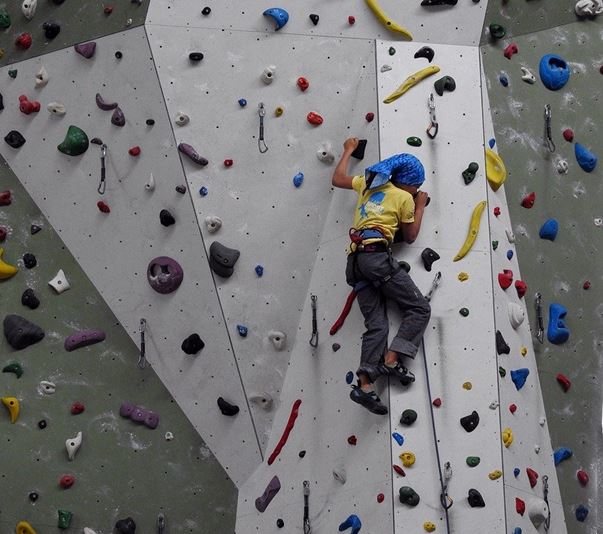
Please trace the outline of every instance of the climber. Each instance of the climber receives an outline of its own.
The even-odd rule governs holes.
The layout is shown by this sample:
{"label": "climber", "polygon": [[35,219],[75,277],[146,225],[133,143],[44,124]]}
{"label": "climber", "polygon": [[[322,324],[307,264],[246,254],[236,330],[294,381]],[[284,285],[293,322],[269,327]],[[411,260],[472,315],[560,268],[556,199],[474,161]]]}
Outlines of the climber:
{"label": "climber", "polygon": [[[374,413],[384,415],[389,412],[375,392],[373,384],[381,375],[399,379],[404,386],[415,380],[403,364],[403,357],[414,358],[430,317],[430,305],[404,269],[393,259],[390,246],[397,234],[406,243],[414,243],[420,230],[424,209],[429,202],[428,193],[418,190],[424,180],[424,170],[420,160],[409,154],[398,154],[366,168],[365,175],[348,176],[349,159],[358,144],[358,138],[349,138],[344,143],[344,151],[332,177],[332,185],[339,188],[352,189],[358,194],[353,226],[350,230],[351,242],[349,246],[346,270],[346,282],[355,289],[360,309],[364,317],[366,330],[362,337],[360,366],[357,371],[358,385],[352,386],[351,399]],[[397,303],[402,313],[402,321],[395,337],[387,349],[389,328],[386,305],[387,298]]]}

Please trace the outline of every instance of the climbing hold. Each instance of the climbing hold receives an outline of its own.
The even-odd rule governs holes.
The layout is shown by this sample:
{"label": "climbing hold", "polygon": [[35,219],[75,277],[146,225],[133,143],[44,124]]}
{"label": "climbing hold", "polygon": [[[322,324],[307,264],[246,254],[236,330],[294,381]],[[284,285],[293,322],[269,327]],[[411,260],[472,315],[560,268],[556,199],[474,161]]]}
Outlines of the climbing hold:
{"label": "climbing hold", "polygon": [[1,7],[3,8],[0,8],[0,29],[7,29],[10,27],[11,23],[11,19],[9,14],[5,7]]}
{"label": "climbing hold", "polygon": [[477,162],[472,162],[468,165],[467,169],[462,172],[462,175],[465,185],[468,185],[475,179],[477,171],[479,170],[479,166]]}
{"label": "climbing hold", "polygon": [[305,92],[309,87],[309,81],[304,77],[299,77],[296,82],[299,89],[303,92]]}
{"label": "climbing hold", "polygon": [[214,240],[210,247],[210,266],[214,273],[224,278],[228,278],[233,274],[235,265],[240,255],[238,250],[229,248]]}
{"label": "climbing hold", "polygon": [[270,331],[268,334],[268,338],[269,340],[277,351],[283,350],[286,346],[286,342],[287,340],[286,336],[283,332],[277,331]]}
{"label": "climbing hold", "polygon": [[[16,529],[16,534],[36,534],[36,532],[29,522],[25,521],[21,521],[17,524]],[[37,501],[37,496],[36,498],[33,502]],[[30,495],[34,493],[33,491]]]}
{"label": "climbing hold", "polygon": [[522,299],[527,290],[527,285],[524,281],[520,280],[516,280],[514,285],[517,292],[518,298]]}
{"label": "climbing hold", "polygon": [[384,99],[382,102],[388,104],[393,102],[422,80],[440,71],[440,67],[433,65],[434,66],[429,66],[411,75],[393,92]]}
{"label": "climbing hold", "polygon": [[365,0],[370,9],[371,9],[379,21],[384,27],[393,32],[401,34],[404,38],[408,40],[412,40],[413,38],[410,32],[395,22],[385,14],[383,10],[377,1],[378,0]]}
{"label": "climbing hold", "polygon": [[179,185],[175,187],[176,192],[180,193],[181,194],[185,194],[186,192],[186,187],[183,185]]}
{"label": "climbing hold", "polygon": [[38,428],[42,430],[46,428],[47,424],[46,420],[42,419],[37,424]]}
{"label": "climbing hold", "polygon": [[266,9],[263,13],[263,15],[272,19],[275,25],[275,31],[279,30],[286,25],[289,19],[289,15],[287,11],[281,8],[272,8]]}
{"label": "climbing hold", "polygon": [[591,172],[595,169],[598,159],[596,155],[588,150],[584,146],[579,143],[575,143],[575,156],[578,163],[581,168],[586,172]]}
{"label": "climbing hold", "polygon": [[47,21],[42,24],[42,28],[44,32],[46,39],[51,40],[55,38],[59,34],[61,30],[61,26],[57,22],[51,21]]}
{"label": "climbing hold", "polygon": [[78,415],[84,412],[85,410],[85,406],[82,402],[76,401],[71,405],[70,412],[73,415]]}
{"label": "climbing hold", "polygon": [[522,199],[521,206],[527,209],[531,209],[534,205],[534,204],[536,197],[535,192],[531,192]]}
{"label": "climbing hold", "polygon": [[304,179],[304,175],[302,172],[298,172],[293,178],[293,180],[292,180],[295,187],[298,188],[302,185]]}
{"label": "climbing hold", "polygon": [[434,88],[436,92],[439,96],[443,96],[444,91],[453,92],[456,88],[456,83],[454,79],[450,76],[444,76],[436,81],[434,84]]}
{"label": "climbing hold", "polygon": [[71,462],[73,460],[82,443],[82,433],[80,430],[75,437],[66,440],[65,444],[67,452],[68,458]]}
{"label": "climbing hold", "polygon": [[335,480],[342,484],[342,485],[346,483],[347,479],[347,474],[345,469],[342,465],[338,465],[333,469],[332,474]]}
{"label": "climbing hold", "polygon": [[276,117],[278,117],[282,116],[284,112],[284,108],[280,106],[278,106],[277,108],[276,106],[274,113]]}
{"label": "climbing hold", "polygon": [[463,389],[470,391],[472,388],[472,383],[467,381],[462,384]]}
{"label": "climbing hold", "polygon": [[303,459],[305,457],[306,453],[306,451],[305,450],[301,450],[298,454],[299,457]]}
{"label": "climbing hold", "polygon": [[39,112],[41,106],[38,101],[30,101],[26,95],[19,95],[19,108],[21,112],[27,115]]}
{"label": "climbing hold", "polygon": [[538,473],[534,470],[532,468],[528,467],[527,469],[526,467],[526,472],[529,482],[531,488],[533,488],[536,486],[538,477]]}
{"label": "climbing hold", "polygon": [[[0,247],[0,279],[7,279],[13,276],[18,273],[18,268],[5,262],[2,258],[4,253],[4,249]],[[10,195],[8,202],[0,202],[0,206],[5,205],[10,205]],[[35,262],[35,257],[33,257],[33,258]]]}
{"label": "climbing hold", "polygon": [[417,506],[420,501],[420,497],[411,487],[407,486],[402,486],[399,491],[399,499],[401,503],[406,504],[413,507]]}
{"label": "climbing hold", "polygon": [[247,100],[243,98],[242,98],[238,100],[238,103],[240,107],[245,107],[247,104]]}
{"label": "climbing hold", "polygon": [[510,352],[510,348],[508,344],[506,342],[501,332],[497,330],[496,333],[496,347],[497,353],[498,355],[505,354],[509,354]]}
{"label": "climbing hold", "polygon": [[566,141],[571,142],[572,142],[574,138],[574,134],[572,129],[568,128],[563,130],[563,136]]}
{"label": "climbing hold", "polygon": [[522,346],[520,350],[521,355],[525,357],[528,351],[527,347],[523,346]]}
{"label": "climbing hold", "polygon": [[204,56],[204,54],[200,52],[191,52],[188,57],[191,62],[199,62],[203,60]]}
{"label": "climbing hold", "polygon": [[510,287],[513,281],[513,273],[512,271],[508,269],[504,269],[503,272],[498,274],[498,280],[500,287],[504,290],[505,290],[509,287]]}
{"label": "climbing hold", "polygon": [[176,291],[182,282],[183,278],[183,270],[179,263],[173,259],[165,256],[161,256],[155,258],[149,262],[147,270],[147,279],[152,288],[157,292],[163,294],[168,294]]}
{"label": "climbing hold", "polygon": [[174,224],[175,224],[176,221],[173,215],[166,209],[162,209],[159,214],[160,222],[163,226],[168,227]]}
{"label": "climbing hold", "polygon": [[176,115],[175,119],[175,123],[179,126],[183,126],[187,125],[190,121],[190,117],[182,112],[178,112]]}
{"label": "climbing hold", "polygon": [[584,522],[586,520],[589,511],[587,507],[581,504],[576,508],[575,514],[576,516],[576,520],[580,522]]}
{"label": "climbing hold", "polygon": [[395,55],[396,51],[394,47],[389,47],[388,52],[390,56],[391,56]]}
{"label": "climbing hold", "polygon": [[398,444],[398,445],[402,446],[404,442],[404,440],[403,436],[396,432],[395,432],[391,434],[393,438]]}
{"label": "climbing hold", "polygon": [[432,264],[436,261],[440,259],[439,254],[430,248],[425,248],[421,254],[421,258],[424,266],[427,271],[430,272],[432,267]]}
{"label": "climbing hold", "polygon": [[539,233],[540,238],[552,241],[554,241],[557,235],[559,227],[557,220],[553,219],[549,219],[541,226]]}
{"label": "climbing hold", "polygon": [[263,513],[281,488],[280,480],[279,480],[278,476],[274,476],[268,484],[263,494],[255,500],[255,506],[257,510],[261,513]]}
{"label": "climbing hold", "polygon": [[516,511],[519,515],[523,516],[525,512],[525,502],[521,499],[516,497],[515,500],[515,505]]}
{"label": "climbing hold", "polygon": [[248,332],[248,328],[245,326],[240,324],[236,326],[238,334],[242,337],[247,337]]}
{"label": "climbing hold", "polygon": [[111,210],[108,204],[104,201],[101,200],[97,202],[97,208],[103,213],[107,214],[111,212]]}
{"label": "climbing hold", "polygon": [[427,521],[423,523],[423,527],[426,532],[433,532],[436,530],[436,526],[433,522]]}
{"label": "climbing hold", "polygon": [[381,66],[380,71],[381,72],[383,73],[392,70],[392,67],[389,65],[385,64]]}
{"label": "climbing hold", "polygon": [[49,79],[49,77],[48,73],[44,67],[45,66],[41,66],[38,72],[36,73],[35,78],[35,87],[38,88],[44,87],[48,83]]}
{"label": "climbing hold", "polygon": [[466,464],[470,467],[475,467],[479,464],[481,460],[480,457],[476,456],[468,456],[466,459]]}
{"label": "climbing hold", "polygon": [[182,350],[187,354],[194,355],[201,351],[204,348],[205,344],[197,333],[193,333],[184,340],[181,345]]}
{"label": "climbing hold", "polygon": [[502,379],[503,378],[506,376],[506,369],[501,366],[499,366],[499,375]]}
{"label": "climbing hold", "polygon": [[556,466],[561,462],[571,457],[573,454],[572,450],[568,448],[564,447],[560,447],[554,451],[554,463]]}
{"label": "climbing hold", "polygon": [[320,126],[323,122],[323,117],[319,114],[313,111],[307,114],[307,122],[315,126]]}
{"label": "climbing hold", "polygon": [[201,10],[202,15],[207,16],[211,13],[211,8],[207,6],[205,7],[204,7],[202,11]]}
{"label": "climbing hold", "polygon": [[481,217],[482,214],[486,205],[486,201],[480,201],[475,207],[472,213],[466,240],[459,251],[453,259],[454,262],[458,261],[464,257],[471,249],[476,239],[478,234]]}
{"label": "climbing hold", "polygon": [[383,503],[385,498],[384,494],[383,493],[379,493],[377,496],[377,502],[379,503]]}
{"label": "climbing hold", "polygon": [[111,123],[116,126],[121,127],[125,125],[126,119],[125,121],[125,116],[123,112],[119,106],[115,108],[111,117]]}
{"label": "climbing hold", "polygon": [[56,294],[60,294],[70,289],[70,285],[62,269],[60,269],[55,277],[47,283],[55,290]]}
{"label": "climbing hold", "polygon": [[580,17],[594,17],[602,13],[603,13],[603,2],[600,0],[578,0],[574,8],[576,14]]}
{"label": "climbing hold", "polygon": [[217,401],[218,406],[222,414],[226,416],[232,416],[236,415],[239,411],[239,407],[235,405],[229,403],[220,396]]}
{"label": "climbing hold", "polygon": [[82,43],[74,45],[74,48],[76,52],[85,58],[90,59],[94,55],[96,47],[96,42],[89,42],[87,43]]}
{"label": "climbing hold", "polygon": [[419,137],[413,136],[409,137],[408,137],[406,141],[410,146],[419,147],[422,145],[422,141]]}
{"label": "climbing hold", "polygon": [[415,454],[411,452],[407,451],[400,454],[399,457],[405,467],[410,467],[415,464],[416,459]]}
{"label": "climbing hold", "polygon": [[[144,186],[146,191],[153,191],[155,188],[155,180],[153,174],[151,172],[147,181]],[[131,155],[137,155],[141,152],[139,148],[138,153]],[[135,147],[138,148],[140,147]]]}
{"label": "climbing hold", "polygon": [[489,479],[491,480],[495,480],[499,479],[502,475],[502,471],[500,470],[492,470],[488,475]]}
{"label": "climbing hold", "polygon": [[50,395],[55,393],[56,391],[56,386],[54,383],[47,381],[41,381],[38,386],[38,392],[43,395]]}
{"label": "climbing hold", "polygon": [[499,76],[499,80],[500,82],[503,87],[507,87],[509,85],[509,81],[507,77],[504,73],[501,73]]}
{"label": "climbing hold", "polygon": [[419,58],[423,58],[427,59],[430,64],[435,55],[435,53],[433,49],[427,46],[424,46],[418,50],[414,55],[415,59]]}
{"label": "climbing hold", "polygon": [[18,315],[10,314],[5,317],[3,323],[5,337],[12,348],[16,350],[21,350],[42,340],[45,334],[43,330],[38,326],[24,318]]}
{"label": "climbing hold", "polygon": [[471,488],[473,489],[469,489],[467,499],[469,504],[472,508],[479,507],[485,507],[485,503],[482,496],[478,490]]}
{"label": "climbing hold", "polygon": [[579,482],[582,486],[586,486],[588,484],[589,480],[589,476],[587,472],[581,469],[577,471],[577,478]]}
{"label": "climbing hold", "polygon": [[15,45],[19,48],[23,49],[24,50],[29,49],[32,43],[32,38],[31,34],[27,32],[22,32],[24,33],[19,34],[16,40],[15,41]]}
{"label": "climbing hold", "polygon": [[549,307],[549,321],[547,331],[547,338],[549,342],[557,345],[566,342],[569,338],[570,332],[565,323],[564,319],[567,313],[567,309],[563,305],[556,303],[551,303]]}
{"label": "climbing hold", "polygon": [[350,528],[352,529],[350,534],[359,534],[362,524],[358,516],[352,513],[346,520],[340,524],[338,528],[339,532],[342,532]]}
{"label": "climbing hold", "polygon": [[347,384],[351,384],[353,382],[354,378],[354,374],[352,371],[348,371],[346,374],[346,382]]}
{"label": "climbing hold", "polygon": [[262,81],[267,85],[272,83],[275,74],[276,66],[272,65],[270,65],[265,68],[262,73],[261,76]]}
{"label": "climbing hold", "polygon": [[571,385],[571,381],[566,376],[561,373],[559,373],[555,376],[557,381],[561,386],[564,392],[566,392],[570,389]]}
{"label": "climbing hold", "polygon": [[4,242],[8,234],[8,230],[6,227],[2,226],[0,226],[0,242]]}
{"label": "climbing hold", "polygon": [[525,318],[525,312],[523,308],[519,304],[512,302],[508,302],[508,315],[511,326],[516,330],[523,322]]}
{"label": "climbing hold", "polygon": [[16,79],[18,72],[18,70],[16,69],[9,69],[8,72],[9,77]]}
{"label": "climbing hold", "polygon": [[499,208],[498,206],[494,208],[493,211],[494,216],[499,217],[501,213],[500,206]]}
{"label": "climbing hold", "polygon": [[68,489],[74,485],[75,481],[75,477],[71,475],[64,475],[59,479],[59,484],[62,489]]}
{"label": "climbing hold", "polygon": [[73,517],[73,513],[69,511],[60,509],[58,511],[58,528],[63,530],[69,528]]}
{"label": "climbing hold", "polygon": [[506,180],[507,174],[506,168],[500,156],[487,147],[486,149],[486,177],[493,191],[497,191],[504,182]]}
{"label": "climbing hold", "polygon": [[463,282],[468,280],[469,278],[469,277],[468,273],[464,272],[460,272],[457,277],[459,281]]}
{"label": "climbing hold", "polygon": [[101,93],[96,93],[95,99],[97,107],[105,111],[117,109],[118,105],[116,102],[107,103],[100,94]]}
{"label": "climbing hold", "polygon": [[355,17],[351,15],[349,16],[348,17],[348,24],[350,25],[354,25],[356,21]]}
{"label": "climbing hold", "polygon": [[432,405],[436,407],[440,407],[442,404],[442,400],[438,397],[439,398],[435,398],[432,402]]}
{"label": "climbing hold", "polygon": [[528,69],[527,68],[522,66],[521,68],[520,66],[522,73],[522,80],[527,83],[529,84],[533,84],[536,82],[536,78],[532,72]]}
{"label": "climbing hold", "polygon": [[256,265],[255,269],[256,274],[258,277],[262,277],[264,272],[264,267],[261,265]]}
{"label": "climbing hold", "polygon": [[3,373],[14,373],[19,379],[23,374],[23,369],[21,364],[17,362],[6,365],[2,370]]}
{"label": "climbing hold", "polygon": [[568,162],[563,159],[559,159],[556,164],[556,168],[559,174],[564,174],[568,172],[569,168]]}
{"label": "climbing hold", "polygon": [[501,39],[506,36],[506,29],[502,26],[501,25],[493,23],[489,25],[489,31],[491,38],[496,40]]}
{"label": "climbing hold", "polygon": [[207,230],[210,234],[212,234],[216,232],[220,229],[222,225],[222,221],[219,217],[215,216],[208,216],[205,218],[205,222]]}
{"label": "climbing hold", "polygon": [[528,501],[527,508],[528,512],[528,516],[530,520],[537,530],[541,524],[546,521],[550,514],[548,504],[542,499],[533,497]]}
{"label": "climbing hold", "polygon": [[507,45],[504,50],[504,55],[507,59],[511,59],[513,55],[518,53],[518,47],[516,43],[512,43],[508,45]]}
{"label": "climbing hold", "polygon": [[62,143],[57,146],[57,149],[61,152],[69,156],[78,156],[86,152],[89,146],[89,142],[88,137],[82,129],[74,125],[70,125],[66,135]]}
{"label": "climbing hold", "polygon": [[66,110],[65,106],[61,103],[57,102],[50,102],[47,106],[47,111],[53,115],[59,116],[63,116],[66,114]]}
{"label": "climbing hold", "polygon": [[71,335],[65,339],[64,346],[65,350],[70,352],[79,348],[98,343],[104,341],[105,337],[105,333],[101,330],[83,330]]}
{"label": "climbing hold", "polygon": [[352,435],[347,438],[347,441],[349,445],[355,446],[357,443],[357,439],[355,435]]}
{"label": "climbing hold", "polygon": [[469,314],[469,309],[464,307],[459,310],[460,315],[464,317],[467,317]]}
{"label": "climbing hold", "polygon": [[130,517],[126,517],[128,518],[118,520],[115,524],[115,528],[118,534],[135,534],[136,528],[136,522]]}
{"label": "climbing hold", "polygon": [[284,523],[283,519],[279,518],[278,517],[276,524],[278,528],[282,528],[284,527]]}
{"label": "climbing hold", "polygon": [[400,423],[403,425],[408,426],[412,425],[416,420],[417,418],[417,412],[411,409],[407,409],[403,411],[400,419]]}
{"label": "climbing hold", "polygon": [[201,166],[204,166],[208,164],[208,160],[198,154],[196,150],[190,145],[186,143],[180,143],[178,146],[178,150],[185,155],[194,162]]}
{"label": "climbing hold", "polygon": [[315,27],[318,23],[320,18],[318,14],[311,14],[310,13],[309,18]]}
{"label": "climbing hold", "polygon": [[507,448],[513,443],[513,438],[514,440],[512,429],[508,427],[507,427],[503,429],[502,434],[502,438],[504,446]]}
{"label": "climbing hold", "polygon": [[30,227],[30,231],[31,235],[35,235],[36,234],[42,230],[42,227],[39,226],[35,224],[32,224]]}
{"label": "climbing hold", "polygon": [[511,371],[511,378],[517,390],[520,390],[524,386],[530,371],[526,368],[522,368]]}
{"label": "climbing hold", "polygon": [[460,418],[460,423],[463,428],[469,433],[475,430],[478,425],[480,420],[478,412],[474,410],[471,414]]}
{"label": "climbing hold", "polygon": [[393,467],[394,471],[399,475],[405,477],[406,475],[403,469],[399,466],[394,464]]}
{"label": "climbing hold", "polygon": [[334,153],[333,153],[331,144],[328,142],[326,142],[321,145],[317,151],[317,157],[322,163],[330,164],[334,161],[335,157]]}
{"label": "climbing hold", "polygon": [[250,402],[258,406],[265,411],[269,411],[272,407],[273,403],[273,399],[271,395],[265,392],[264,393],[250,396],[249,399]]}
{"label": "climbing hold", "polygon": [[15,149],[19,148],[25,144],[26,140],[21,133],[15,130],[11,130],[4,138],[5,142],[10,146]]}
{"label": "climbing hold", "polygon": [[499,402],[496,400],[495,400],[490,403],[489,408],[492,410],[496,410],[499,406]]}
{"label": "climbing hold", "polygon": [[18,418],[20,410],[20,404],[18,399],[14,397],[2,397],[0,400],[7,409],[9,413],[11,423],[15,423]]}
{"label": "climbing hold", "polygon": [[546,87],[551,90],[557,90],[562,88],[568,81],[570,77],[570,70],[566,61],[560,56],[552,54],[547,54],[540,59],[539,72],[541,80]]}

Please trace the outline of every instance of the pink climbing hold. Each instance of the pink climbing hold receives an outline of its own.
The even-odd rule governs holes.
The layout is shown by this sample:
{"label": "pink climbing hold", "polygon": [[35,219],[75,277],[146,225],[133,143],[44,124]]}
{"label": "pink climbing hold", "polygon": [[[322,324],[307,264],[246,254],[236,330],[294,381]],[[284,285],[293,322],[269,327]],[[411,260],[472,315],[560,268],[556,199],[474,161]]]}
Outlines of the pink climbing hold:
{"label": "pink climbing hold", "polygon": [[100,211],[107,214],[111,211],[109,206],[103,201],[102,200],[97,202],[97,206]]}
{"label": "pink climbing hold", "polygon": [[493,209],[493,213],[497,218],[501,213],[500,206],[499,208],[498,206]]}
{"label": "pink climbing hold", "polygon": [[567,377],[561,373],[559,373],[555,376],[557,381],[561,386],[564,392],[566,392],[570,389],[571,385],[571,382],[568,377]]}
{"label": "pink climbing hold", "polygon": [[537,483],[537,480],[539,476],[537,472],[531,468],[527,467],[529,468],[526,468],[526,472],[529,482],[531,488],[535,487]]}
{"label": "pink climbing hold", "polygon": [[503,272],[498,274],[498,280],[500,287],[504,290],[505,290],[510,287],[513,281],[513,273],[512,271],[508,269],[504,269]]}
{"label": "pink climbing hold", "polygon": [[141,148],[139,146],[135,146],[131,148],[128,151],[129,154],[134,157],[139,156],[141,152]]}
{"label": "pink climbing hold", "polygon": [[535,199],[536,197],[535,192],[531,192],[530,194],[526,195],[523,199],[521,203],[521,206],[527,209],[531,209],[534,205]]}
{"label": "pink climbing hold", "polygon": [[516,404],[513,403],[509,405],[509,409],[510,413],[514,414],[516,412],[517,408]]}
{"label": "pink climbing hold", "polygon": [[61,488],[66,489],[70,488],[75,482],[75,477],[71,475],[63,475],[60,479],[59,484]]}
{"label": "pink climbing hold", "polygon": [[574,137],[574,133],[572,129],[568,128],[563,131],[563,136],[566,141],[571,142],[573,141]]}
{"label": "pink climbing hold", "polygon": [[587,472],[581,469],[577,471],[576,475],[579,482],[583,487],[587,485],[589,481],[589,476]]}
{"label": "pink climbing hold", "polygon": [[375,116],[373,112],[368,112],[365,116],[365,120],[370,123],[371,122],[373,121]]}
{"label": "pink climbing hold", "polygon": [[511,59],[513,55],[518,53],[518,47],[516,43],[510,43],[504,50],[504,55],[507,59]]}
{"label": "pink climbing hold", "polygon": [[11,204],[12,200],[11,196],[11,192],[10,190],[6,190],[6,191],[0,193],[0,206],[7,206]]}
{"label": "pink climbing hold", "polygon": [[527,291],[527,285],[524,281],[520,280],[516,280],[514,284],[517,292],[517,294],[520,299],[524,297],[524,296]]}
{"label": "pink climbing hold", "polygon": [[85,58],[90,59],[94,55],[96,47],[96,42],[89,42],[87,43],[80,43],[73,46],[76,52]]}
{"label": "pink climbing hold", "polygon": [[38,101],[30,101],[26,95],[19,95],[19,108],[21,112],[27,115],[39,112],[41,106]]}
{"label": "pink climbing hold", "polygon": [[288,439],[290,433],[293,428],[299,412],[299,408],[302,402],[301,399],[297,399],[293,404],[289,418],[287,424],[283,433],[279,441],[270,455],[267,461],[267,465],[271,465],[280,453],[283,447],[286,443]]}
{"label": "pink climbing hold", "polygon": [[432,402],[432,405],[436,407],[440,407],[442,403],[442,400],[438,397],[439,398],[435,398]]}
{"label": "pink climbing hold", "polygon": [[515,500],[515,504],[516,510],[519,515],[523,516],[525,512],[525,502],[521,499],[516,497]]}

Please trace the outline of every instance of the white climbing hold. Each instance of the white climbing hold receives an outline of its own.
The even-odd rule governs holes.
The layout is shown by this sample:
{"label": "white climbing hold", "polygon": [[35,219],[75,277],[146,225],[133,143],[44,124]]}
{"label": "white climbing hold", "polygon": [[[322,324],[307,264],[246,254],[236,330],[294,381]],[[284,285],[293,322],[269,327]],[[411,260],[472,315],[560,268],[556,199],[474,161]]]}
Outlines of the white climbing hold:
{"label": "white climbing hold", "polygon": [[333,470],[332,474],[335,479],[336,480],[342,484],[345,484],[347,480],[347,476],[345,468],[343,466],[339,466],[334,469]]}
{"label": "white climbing hold", "polygon": [[262,82],[263,81],[266,85],[271,84],[274,78],[275,74],[276,66],[272,65],[270,65],[264,69],[261,75]]}
{"label": "white climbing hold", "polygon": [[492,401],[489,406],[490,409],[495,410],[499,407],[499,402],[495,400],[496,401]]}
{"label": "white climbing hold", "polygon": [[32,19],[36,11],[37,5],[37,0],[24,0],[21,6],[22,13],[28,20]]}
{"label": "white climbing hold", "polygon": [[268,334],[268,338],[275,348],[277,350],[283,350],[286,346],[286,336],[283,332],[277,331],[270,331]]}
{"label": "white climbing hold", "polygon": [[49,77],[48,73],[44,66],[41,66],[35,77],[35,88],[39,88],[43,87],[48,83]]}
{"label": "white climbing hold", "polygon": [[515,236],[512,230],[508,229],[505,230],[505,231],[508,242],[511,244],[515,243]]}
{"label": "white climbing hold", "polygon": [[166,441],[170,441],[174,439],[174,437],[173,433],[168,431],[168,432],[165,433],[165,437]]}
{"label": "white climbing hold", "polygon": [[55,277],[47,283],[59,294],[69,289],[70,289],[70,285],[65,275],[64,270],[60,269]]}
{"label": "white climbing hold", "polygon": [[546,520],[549,515],[549,508],[546,502],[542,498],[533,497],[528,501],[527,506],[528,517],[536,529]]}
{"label": "white climbing hold", "polygon": [[212,234],[216,232],[220,229],[222,225],[222,221],[219,217],[215,216],[209,216],[205,218],[205,222],[208,232]]}
{"label": "white climbing hold", "polygon": [[178,112],[175,117],[175,123],[179,126],[183,126],[187,125],[190,121],[190,117],[186,114],[181,112]]}
{"label": "white climbing hold", "polygon": [[525,313],[523,307],[518,304],[514,302],[508,302],[508,314],[511,325],[516,330],[523,322],[525,318]]}
{"label": "white climbing hold", "polygon": [[128,27],[132,25],[133,24],[133,20],[132,18],[128,18],[125,23],[126,27]]}
{"label": "white climbing hold", "polygon": [[595,217],[593,221],[595,226],[599,227],[603,226],[603,218],[597,217],[596,219]]}
{"label": "white climbing hold", "polygon": [[588,16],[593,17],[602,13],[603,13],[603,0],[579,0],[575,5],[575,13],[579,16],[583,17]]}
{"label": "white climbing hold", "polygon": [[71,462],[73,460],[82,443],[82,433],[80,430],[75,437],[70,439],[66,439],[65,445],[67,450],[68,458]]}
{"label": "white climbing hold", "polygon": [[66,111],[66,110],[65,106],[61,103],[55,102],[50,102],[47,106],[47,110],[53,115],[61,116],[65,115]]}
{"label": "white climbing hold", "polygon": [[536,78],[532,72],[527,68],[525,67],[521,67],[522,75],[522,80],[526,82],[526,83],[533,84],[536,82]]}
{"label": "white climbing hold", "polygon": [[541,447],[540,449],[540,445],[536,444],[534,446],[534,450],[536,454],[539,454]]}
{"label": "white climbing hold", "polygon": [[561,159],[557,161],[556,168],[559,174],[564,174],[568,172],[569,168],[568,162],[564,159]]}
{"label": "white climbing hold", "polygon": [[41,381],[38,386],[38,392],[43,395],[49,395],[54,394],[56,390],[56,386],[53,382],[47,381]]}
{"label": "white climbing hold", "polygon": [[380,69],[380,71],[383,73],[392,70],[392,67],[390,65],[386,64],[384,64]]}
{"label": "white climbing hold", "polygon": [[153,191],[155,188],[155,181],[152,173],[151,172],[148,180],[145,184],[145,190],[149,191]]}
{"label": "white climbing hold", "polygon": [[542,427],[544,427],[546,420],[545,416],[541,416],[539,419],[539,425]]}
{"label": "white climbing hold", "polygon": [[96,532],[90,528],[88,527],[84,527],[83,532],[83,534],[96,534]]}
{"label": "white climbing hold", "polygon": [[249,399],[249,401],[266,411],[268,411],[272,408],[273,404],[273,400],[272,396],[265,392],[260,394],[252,395]]}
{"label": "white climbing hold", "polygon": [[317,158],[322,162],[326,164],[330,164],[334,162],[335,156],[332,150],[332,146],[330,142],[326,142],[321,145],[317,151]]}

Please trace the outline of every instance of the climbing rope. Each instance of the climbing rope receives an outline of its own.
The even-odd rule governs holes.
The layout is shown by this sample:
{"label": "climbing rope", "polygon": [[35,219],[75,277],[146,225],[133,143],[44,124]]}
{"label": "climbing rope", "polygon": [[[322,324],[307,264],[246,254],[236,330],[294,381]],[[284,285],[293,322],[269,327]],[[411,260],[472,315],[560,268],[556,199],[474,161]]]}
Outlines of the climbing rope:
{"label": "climbing rope", "polygon": [[312,294],[311,297],[312,319],[312,335],[309,343],[312,347],[316,348],[318,344],[318,339],[319,337],[317,325],[317,296]]}
{"label": "climbing rope", "polygon": [[147,363],[146,356],[145,338],[146,324],[146,319],[142,318],[140,320],[139,330],[141,339],[140,348],[140,353],[138,363],[138,367],[142,369],[146,368],[146,361]]}
{"label": "climbing rope", "polygon": [[105,180],[106,178],[106,172],[105,161],[107,150],[107,145],[102,143],[101,149],[101,153],[100,157],[101,161],[101,177],[99,185],[97,190],[100,195],[105,194],[106,184]]}
{"label": "climbing rope", "polygon": [[551,123],[552,113],[550,105],[546,104],[544,108],[544,129],[543,144],[551,153],[555,152],[556,148],[554,143],[552,139],[551,128]]}
{"label": "climbing rope", "polygon": [[538,328],[536,338],[537,336],[538,341],[542,344],[544,340],[544,324],[542,312],[542,306],[541,302],[542,300],[542,296],[540,292],[535,292],[535,305]]}
{"label": "climbing rope", "polygon": [[304,506],[303,529],[304,534],[311,534],[311,528],[309,516],[309,493],[310,495],[309,481],[304,481],[303,484]]}
{"label": "climbing rope", "polygon": [[550,525],[551,514],[550,507],[548,501],[548,490],[549,492],[548,483],[548,476],[544,475],[542,478],[543,484],[543,498],[547,506],[547,517],[544,523],[545,531],[549,531]]}
{"label": "climbing rope", "polygon": [[430,93],[428,100],[428,106],[430,118],[430,122],[426,131],[427,134],[430,139],[434,139],[437,135],[439,127],[436,117],[435,108],[435,101],[433,93]]}
{"label": "climbing rope", "polygon": [[264,153],[268,151],[268,148],[265,142],[264,137],[264,124],[265,110],[263,102],[258,103],[259,127],[258,146],[260,153]]}

